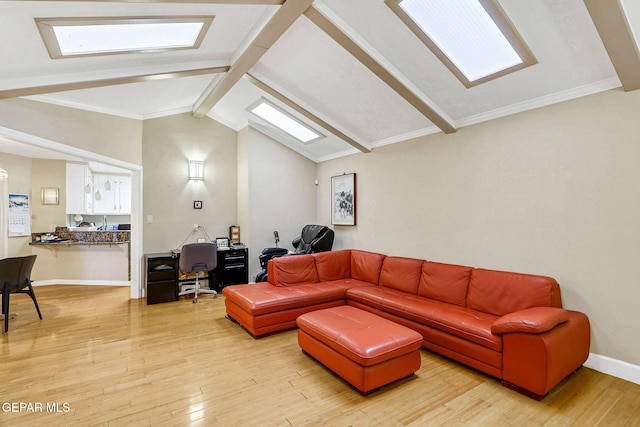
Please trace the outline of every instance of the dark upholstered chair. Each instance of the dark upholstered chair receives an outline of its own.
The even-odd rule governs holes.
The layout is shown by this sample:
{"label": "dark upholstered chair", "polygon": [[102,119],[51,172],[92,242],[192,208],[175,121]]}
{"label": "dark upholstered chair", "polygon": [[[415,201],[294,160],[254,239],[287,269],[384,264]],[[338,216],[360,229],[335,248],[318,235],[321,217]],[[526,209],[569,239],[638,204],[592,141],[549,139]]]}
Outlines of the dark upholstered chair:
{"label": "dark upholstered chair", "polygon": [[[301,235],[295,238],[292,243],[295,249],[291,252],[283,248],[265,248],[259,256],[259,259],[262,270],[256,276],[256,282],[263,282],[268,280],[267,269],[267,264],[270,259],[281,256],[305,254],[320,252],[331,251],[334,239],[334,231],[327,226],[317,225],[305,225],[302,230]],[[279,240],[277,236],[277,232],[275,232],[276,240],[276,245]]]}
{"label": "dark upholstered chair", "polygon": [[292,251],[296,254],[305,254],[329,251],[332,249],[334,238],[334,231],[327,226],[317,225],[304,225],[301,235],[292,241],[292,245],[296,248]]}
{"label": "dark upholstered chair", "polygon": [[[217,265],[217,247],[215,243],[195,243],[182,246],[179,261],[179,269],[186,273],[196,272],[196,281],[192,284],[186,284],[180,285],[186,287],[184,291],[179,292],[179,296],[194,293],[193,303],[197,303],[198,293],[213,293],[215,299],[218,293],[212,289],[200,289],[199,274],[202,272],[209,272],[215,269]],[[211,278],[208,280],[211,282]]]}
{"label": "dark upholstered chair", "polygon": [[39,317],[42,320],[42,316],[32,286],[30,277],[37,255],[30,255],[28,256],[7,258],[0,260],[0,290],[2,293],[2,313],[4,316],[4,331],[8,332],[9,310],[9,301],[11,293],[20,293],[29,295],[33,301]]}

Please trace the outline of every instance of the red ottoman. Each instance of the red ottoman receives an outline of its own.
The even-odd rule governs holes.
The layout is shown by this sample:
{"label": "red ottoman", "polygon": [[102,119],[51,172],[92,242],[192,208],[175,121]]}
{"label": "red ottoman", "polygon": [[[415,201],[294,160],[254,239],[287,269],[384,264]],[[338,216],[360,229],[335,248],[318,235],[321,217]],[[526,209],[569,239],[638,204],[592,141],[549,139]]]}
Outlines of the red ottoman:
{"label": "red ottoman", "polygon": [[299,344],[303,351],[314,358],[348,382],[364,394],[397,380],[412,374],[420,368],[421,360],[419,349],[422,343],[422,336],[417,332],[371,313],[346,305],[306,313],[297,318]]}

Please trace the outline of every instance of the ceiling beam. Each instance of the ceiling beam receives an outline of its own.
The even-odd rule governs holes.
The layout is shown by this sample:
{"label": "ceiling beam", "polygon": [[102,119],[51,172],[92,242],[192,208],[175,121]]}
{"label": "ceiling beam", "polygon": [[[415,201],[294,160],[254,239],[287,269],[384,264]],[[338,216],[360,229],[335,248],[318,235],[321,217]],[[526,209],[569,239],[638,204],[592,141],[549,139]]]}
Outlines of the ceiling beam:
{"label": "ceiling beam", "polygon": [[624,11],[619,0],[583,0],[586,6],[615,69],[625,91],[632,91],[640,88],[640,53]]}
{"label": "ceiling beam", "polygon": [[290,0],[285,2],[258,35],[251,44],[231,67],[228,73],[213,87],[209,87],[201,96],[194,106],[192,114],[196,117],[204,117],[260,59],[276,41],[302,14],[312,4],[313,0]]}
{"label": "ceiling beam", "polygon": [[229,66],[220,66],[218,67],[211,67],[159,73],[144,74],[120,77],[90,80],[26,87],[4,90],[0,90],[0,99],[13,98],[74,90],[85,89],[142,82],[146,82],[209,74],[223,73],[229,70]]}
{"label": "ceiling beam", "polygon": [[448,134],[456,131],[456,128],[437,112],[408,88],[397,78],[379,63],[370,55],[339,28],[319,11],[316,7],[312,6],[305,11],[304,15],[334,40],[395,91],[403,98],[444,132]]}
{"label": "ceiling beam", "polygon": [[260,89],[272,96],[321,127],[327,130],[336,136],[340,138],[363,153],[372,152],[369,148],[349,137],[342,132],[296,103],[254,76],[248,73],[243,77]]}

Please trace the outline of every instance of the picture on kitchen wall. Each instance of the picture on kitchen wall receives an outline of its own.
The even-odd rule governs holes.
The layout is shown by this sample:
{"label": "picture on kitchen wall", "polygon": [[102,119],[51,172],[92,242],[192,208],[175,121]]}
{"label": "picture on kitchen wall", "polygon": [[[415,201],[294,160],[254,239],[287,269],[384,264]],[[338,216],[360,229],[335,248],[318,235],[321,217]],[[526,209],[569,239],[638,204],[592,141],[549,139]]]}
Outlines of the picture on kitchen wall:
{"label": "picture on kitchen wall", "polygon": [[331,177],[331,184],[332,199],[331,206],[332,211],[331,216],[332,225],[343,225],[352,226],[356,225],[356,174],[352,173]]}
{"label": "picture on kitchen wall", "polygon": [[31,235],[31,221],[29,201],[29,195],[25,194],[9,193],[8,226],[8,237],[27,236]]}

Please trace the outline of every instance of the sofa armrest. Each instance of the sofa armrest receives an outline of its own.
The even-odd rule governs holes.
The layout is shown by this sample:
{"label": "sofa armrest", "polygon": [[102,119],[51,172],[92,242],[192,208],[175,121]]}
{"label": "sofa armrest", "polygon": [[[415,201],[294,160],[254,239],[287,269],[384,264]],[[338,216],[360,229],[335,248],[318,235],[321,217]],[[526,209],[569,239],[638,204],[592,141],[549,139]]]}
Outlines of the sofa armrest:
{"label": "sofa armrest", "polygon": [[515,332],[532,333],[541,333],[551,330],[559,324],[569,320],[569,312],[561,308],[551,307],[533,307],[504,315],[494,322],[491,327],[492,333],[497,334],[511,333]]}
{"label": "sofa armrest", "polygon": [[508,386],[516,386],[519,391],[525,390],[539,398],[545,395],[564,378],[580,367],[588,359],[590,344],[590,324],[586,315],[576,311],[566,310],[569,316],[568,320],[560,323],[548,331],[540,333],[507,333],[503,335],[503,383]]}

